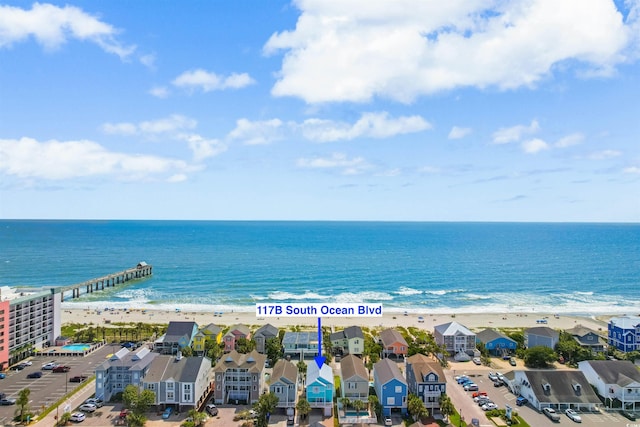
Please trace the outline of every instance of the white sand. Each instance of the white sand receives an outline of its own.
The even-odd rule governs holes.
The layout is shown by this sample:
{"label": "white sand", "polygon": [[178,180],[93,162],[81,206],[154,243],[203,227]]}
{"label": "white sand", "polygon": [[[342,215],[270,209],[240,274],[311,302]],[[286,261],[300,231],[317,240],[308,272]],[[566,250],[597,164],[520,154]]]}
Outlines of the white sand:
{"label": "white sand", "polygon": [[[516,328],[546,326],[556,329],[569,329],[579,324],[597,331],[607,331],[606,317],[594,317],[546,314],[538,313],[520,314],[478,313],[468,314],[464,313],[448,314],[394,314],[385,314],[381,317],[322,317],[322,326],[345,327],[355,325],[372,328],[385,328],[399,326],[408,327],[412,326],[431,331],[435,325],[455,321],[476,332],[488,328]],[[169,321],[195,321],[200,327],[211,323],[221,326],[236,324],[243,324],[257,327],[269,323],[280,328],[297,325],[312,329],[317,327],[318,317],[256,317],[255,312],[234,312],[217,315],[205,312],[185,312],[150,310],[130,310],[98,311],[77,309],[64,309],[62,313],[62,324],[75,323],[83,323],[103,326],[107,326],[112,322],[168,324]],[[545,318],[548,324],[540,324],[535,321]],[[423,317],[421,322],[419,316]]]}

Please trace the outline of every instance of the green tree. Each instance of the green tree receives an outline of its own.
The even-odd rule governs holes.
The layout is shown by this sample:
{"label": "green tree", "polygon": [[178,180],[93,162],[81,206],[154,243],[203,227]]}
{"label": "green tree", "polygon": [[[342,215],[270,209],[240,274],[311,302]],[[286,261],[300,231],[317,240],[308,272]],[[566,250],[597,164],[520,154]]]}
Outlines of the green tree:
{"label": "green tree", "polygon": [[223,353],[224,346],[218,343],[215,339],[205,341],[205,351],[207,356],[211,359],[213,363],[216,363]]}
{"label": "green tree", "polygon": [[284,354],[281,342],[278,337],[271,337],[266,340],[265,345],[265,352],[268,359],[272,362],[272,366],[275,365],[275,362],[282,358],[283,358]]}
{"label": "green tree", "polygon": [[407,409],[409,413],[414,419],[416,421],[420,420],[424,418],[428,417],[429,413],[427,409],[424,405],[424,403],[417,395],[413,394],[409,394],[407,401]]}
{"label": "green tree", "polygon": [[145,414],[150,406],[155,403],[155,393],[150,390],[144,390],[140,392],[139,388],[133,385],[128,385],[123,392],[122,397],[123,402],[126,408],[130,409],[134,414],[141,415]]}
{"label": "green tree", "polygon": [[184,347],[180,349],[182,356],[186,357],[190,357],[193,356],[193,350],[191,347],[187,346]]}
{"label": "green tree", "polygon": [[296,409],[301,419],[306,419],[311,410],[311,407],[308,401],[305,397],[301,397],[296,405]]}
{"label": "green tree", "polygon": [[246,339],[247,338],[239,338],[236,342],[236,348],[239,354],[240,353],[245,354],[249,353],[255,349],[256,345],[255,341]]}
{"label": "green tree", "polygon": [[360,415],[360,411],[361,411],[365,408],[366,404],[361,400],[359,399],[357,399],[352,402],[352,406],[356,411],[356,416],[359,417]]}
{"label": "green tree", "polygon": [[267,415],[274,413],[273,412],[277,406],[279,400],[278,396],[272,393],[266,393],[261,395],[258,401],[253,405],[253,409],[257,412],[256,427],[267,427],[268,421]]}
{"label": "green tree", "polygon": [[126,418],[129,427],[143,427],[145,424],[147,420],[146,416],[144,414],[140,414],[132,412],[129,412]]}
{"label": "green tree", "polygon": [[369,395],[368,397],[368,401],[371,408],[378,418],[380,418],[382,414],[382,406],[377,396],[375,395]]}
{"label": "green tree", "polygon": [[194,408],[188,411],[188,416],[191,420],[192,426],[194,427],[198,427],[202,426],[207,418],[206,414],[203,413]]}
{"label": "green tree", "polygon": [[525,366],[532,368],[547,368],[552,363],[557,360],[557,356],[554,350],[548,347],[542,346],[535,346],[530,348],[525,351],[524,358]]}
{"label": "green tree", "polygon": [[302,360],[297,363],[298,374],[299,373],[301,377],[305,377],[306,376],[307,368],[307,364],[303,361]]}
{"label": "green tree", "polygon": [[455,413],[455,408],[449,396],[445,394],[442,394],[439,399],[440,407],[440,411],[445,418],[445,420],[451,415]]}
{"label": "green tree", "polygon": [[70,422],[71,414],[70,412],[63,412],[62,416],[61,414],[56,424],[58,426],[64,426],[68,424]]}
{"label": "green tree", "polygon": [[26,416],[29,411],[29,405],[30,389],[26,388],[20,391],[18,397],[16,401],[17,408],[14,415],[19,416],[20,422],[24,422]]}
{"label": "green tree", "polygon": [[339,399],[341,404],[342,404],[343,408],[346,409],[351,405],[351,400],[347,397],[343,397]]}

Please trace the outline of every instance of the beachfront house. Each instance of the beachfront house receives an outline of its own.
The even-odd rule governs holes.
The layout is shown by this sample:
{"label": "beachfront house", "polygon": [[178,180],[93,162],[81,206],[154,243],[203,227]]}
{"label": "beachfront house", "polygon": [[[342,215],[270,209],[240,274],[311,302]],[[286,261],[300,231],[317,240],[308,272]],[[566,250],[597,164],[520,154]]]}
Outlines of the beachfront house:
{"label": "beachfront house", "polygon": [[301,360],[310,357],[314,357],[318,355],[318,335],[317,331],[310,332],[310,331],[295,332],[291,331],[287,331],[284,335],[282,345],[283,343],[283,351],[285,356]]}
{"label": "beachfront house", "polygon": [[155,358],[160,357],[159,353],[153,352],[147,347],[143,346],[134,351],[128,349],[123,347],[95,368],[95,396],[107,402],[116,394],[123,391],[129,385],[133,385],[138,388],[142,387],[143,380]]}
{"label": "beachfront house", "polygon": [[550,407],[560,412],[564,412],[567,407],[583,411],[595,411],[602,404],[583,373],[575,370],[517,370],[512,372],[514,378],[507,383],[513,394],[525,397],[533,407],[540,411],[545,407]]}
{"label": "beachfront house", "polygon": [[269,391],[279,398],[277,407],[282,408],[295,408],[297,401],[297,388],[299,373],[297,366],[293,363],[282,359],[277,361],[273,368],[272,374],[269,379]]}
{"label": "beachfront house", "polygon": [[334,354],[338,354],[342,355],[345,354],[362,355],[364,350],[364,336],[362,330],[359,326],[351,326],[342,330],[330,334],[330,341],[331,341]]}
{"label": "beachfront house", "polygon": [[315,361],[308,363],[306,377],[306,398],[312,408],[320,408],[325,416],[331,416],[332,412],[334,394],[335,392],[333,372],[330,366],[325,364],[319,367]]}
{"label": "beachfront house", "polygon": [[383,346],[382,357],[387,357],[392,356],[396,358],[401,357],[406,357],[408,352],[408,345],[404,337],[395,329],[386,329],[381,331],[379,337],[379,343]]}
{"label": "beachfront house", "polygon": [[364,402],[368,402],[369,388],[369,373],[365,366],[364,361],[356,355],[348,355],[340,360],[340,392],[342,398],[347,398],[351,401],[360,400]]}
{"label": "beachfront house", "polygon": [[640,351],[640,317],[636,316],[623,316],[611,318],[608,325],[608,344],[623,352]]}
{"label": "beachfront house", "polygon": [[406,378],[409,392],[419,397],[423,402],[426,408],[433,414],[434,409],[439,408],[440,397],[446,393],[446,378],[440,362],[422,354],[418,353],[406,359]]}
{"label": "beachfront house", "polygon": [[154,343],[154,350],[162,354],[176,355],[183,348],[191,346],[194,337],[198,331],[198,326],[196,322],[182,321],[170,321],[165,334]]}
{"label": "beachfront house", "polygon": [[158,409],[163,409],[171,407],[178,412],[199,408],[206,399],[213,386],[213,376],[211,372],[211,360],[206,357],[182,357],[180,352],[175,356],[161,355],[153,360],[142,382],[143,388],[155,393],[155,404]]}
{"label": "beachfront house", "polygon": [[583,348],[589,349],[593,353],[601,353],[606,350],[605,343],[596,331],[585,327],[581,325],[576,325],[574,328],[568,329],[564,332],[571,334],[578,344]]}
{"label": "beachfront house", "polygon": [[476,341],[482,343],[490,354],[494,356],[506,356],[514,353],[517,348],[517,342],[514,340],[499,332],[494,329],[488,328],[476,334]]}
{"label": "beachfront house", "polygon": [[383,416],[391,415],[391,412],[399,412],[404,416],[407,412],[407,398],[408,388],[406,380],[398,368],[397,363],[387,358],[385,358],[374,364],[373,374],[374,380],[374,387],[376,394],[383,409]]}
{"label": "beachfront house", "polygon": [[551,328],[542,326],[543,327],[534,327],[525,329],[524,334],[525,339],[524,344],[526,348],[530,348],[538,346],[542,346],[554,349],[559,340],[559,332]]}
{"label": "beachfront house", "polygon": [[446,351],[451,355],[462,356],[472,354],[476,348],[476,335],[466,327],[454,321],[436,326],[434,328],[434,338],[437,344],[441,346],[445,346]]}
{"label": "beachfront house", "polygon": [[257,402],[263,390],[263,382],[266,356],[261,354],[254,350],[246,355],[233,350],[221,358],[214,368],[215,383],[214,394],[214,399],[216,404],[252,404]]}
{"label": "beachfront house", "polygon": [[596,390],[608,407],[616,406],[624,408],[628,410],[635,411],[640,409],[640,372],[636,366],[630,361],[612,360],[587,360],[578,363],[578,368],[585,376],[587,380]]}
{"label": "beachfront house", "polygon": [[224,346],[224,352],[226,353],[235,350],[237,346],[238,340],[243,339],[250,339],[251,333],[250,328],[245,325],[238,324],[236,325],[232,325],[227,333],[223,336]]}
{"label": "beachfront house", "polygon": [[256,350],[260,353],[264,354],[266,351],[266,343],[269,339],[278,337],[279,332],[278,328],[270,324],[265,324],[256,331],[253,335],[253,339],[256,344]]}
{"label": "beachfront house", "polygon": [[222,338],[222,328],[212,323],[211,323],[201,328],[200,328],[193,338],[192,347],[195,355],[203,356],[206,352],[206,343],[212,341],[220,345]]}

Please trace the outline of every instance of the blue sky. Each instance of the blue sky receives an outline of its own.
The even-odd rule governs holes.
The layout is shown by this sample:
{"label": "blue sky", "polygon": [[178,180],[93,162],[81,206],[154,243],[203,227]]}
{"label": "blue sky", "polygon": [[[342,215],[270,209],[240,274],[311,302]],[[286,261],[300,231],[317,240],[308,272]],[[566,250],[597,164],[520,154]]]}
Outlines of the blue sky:
{"label": "blue sky", "polygon": [[557,0],[344,1],[302,0],[298,1],[157,2],[89,1],[40,3],[12,2],[0,3],[0,218],[353,220],[482,221],[640,221],[640,1]]}

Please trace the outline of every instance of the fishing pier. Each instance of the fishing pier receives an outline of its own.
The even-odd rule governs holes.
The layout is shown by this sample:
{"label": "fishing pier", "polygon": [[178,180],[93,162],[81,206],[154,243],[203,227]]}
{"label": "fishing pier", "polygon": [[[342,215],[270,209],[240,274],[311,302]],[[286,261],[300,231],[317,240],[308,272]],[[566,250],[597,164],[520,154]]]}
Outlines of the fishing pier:
{"label": "fishing pier", "polygon": [[132,280],[141,279],[152,275],[152,266],[143,261],[138,263],[136,267],[119,272],[110,274],[99,278],[95,278],[81,283],[57,288],[57,292],[61,293],[61,302],[68,298],[77,298],[84,294],[88,294],[121,284],[125,283]]}

